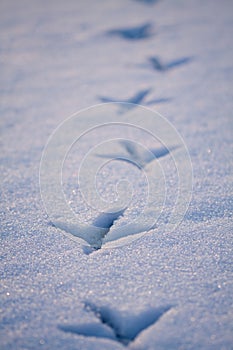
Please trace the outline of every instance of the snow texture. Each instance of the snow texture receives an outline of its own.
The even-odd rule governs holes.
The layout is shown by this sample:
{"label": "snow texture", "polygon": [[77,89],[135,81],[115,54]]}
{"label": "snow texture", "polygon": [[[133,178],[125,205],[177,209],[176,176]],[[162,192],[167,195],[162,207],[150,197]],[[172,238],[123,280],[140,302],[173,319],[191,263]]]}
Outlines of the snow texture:
{"label": "snow texture", "polygon": [[[233,349],[232,290],[232,221],[233,203],[232,180],[232,142],[233,4],[231,0],[147,0],[55,1],[3,0],[0,5],[1,127],[1,215],[1,249],[0,348],[4,350],[71,349],[99,350],[126,349],[160,350],[197,349]],[[49,137],[58,125],[75,112],[96,104],[111,101],[126,101],[125,107],[119,106],[119,116],[134,112],[136,103],[156,110],[170,121],[182,136],[188,148],[193,166],[193,194],[190,206],[181,224],[171,233],[167,221],[175,200],[178,181],[172,158],[181,151],[178,144],[171,142],[169,149],[137,130],[114,128],[96,130],[82,138],[78,148],[74,145],[64,163],[62,185],[67,202],[83,223],[104,227],[98,242],[81,243],[68,237],[72,227],[60,221],[60,229],[51,223],[41,200],[39,180],[39,170],[42,153]],[[77,188],[77,173],[79,164],[90,149],[104,140],[107,136],[111,138],[117,135],[119,140],[103,152],[96,148],[92,164],[99,159],[106,161],[106,166],[97,174],[96,185],[100,195],[108,202],[115,202],[117,182],[122,180],[122,192],[129,182],[133,192],[130,205],[113,217],[88,208]],[[147,218],[154,215],[154,207],[145,212],[145,219],[138,224],[136,220],[146,201],[146,180],[144,174],[158,160],[166,176],[167,194],[164,210],[153,228],[148,231]],[[146,154],[132,143],[135,139],[150,150]],[[124,243],[114,249],[114,241],[123,239]],[[124,159],[130,158],[140,163],[139,167]],[[129,241],[131,233],[137,234],[137,240]]]}

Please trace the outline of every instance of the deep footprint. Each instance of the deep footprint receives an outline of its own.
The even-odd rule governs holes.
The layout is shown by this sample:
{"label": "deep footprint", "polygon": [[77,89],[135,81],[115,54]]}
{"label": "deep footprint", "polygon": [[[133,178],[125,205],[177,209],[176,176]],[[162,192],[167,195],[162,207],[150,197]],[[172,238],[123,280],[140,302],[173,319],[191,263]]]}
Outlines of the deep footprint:
{"label": "deep footprint", "polygon": [[56,222],[54,219],[52,225],[76,237],[78,237],[86,241],[90,246],[84,248],[83,252],[87,255],[101,248],[105,237],[110,230],[114,223],[118,218],[124,214],[126,208],[118,210],[114,209],[110,212],[105,213],[101,213],[96,219],[94,219],[91,225],[86,225],[86,226],[74,223],[70,223],[65,221],[57,220]]}
{"label": "deep footprint", "polygon": [[160,318],[170,310],[173,306],[167,305],[156,308],[148,307],[140,312],[134,312],[127,310],[121,311],[105,306],[98,306],[90,302],[85,302],[85,308],[88,312],[92,312],[94,315],[101,323],[93,323],[74,325],[59,325],[58,328],[63,331],[77,334],[88,337],[96,337],[112,339],[126,346],[136,339],[140,334],[144,330],[158,322]]}
{"label": "deep footprint", "polygon": [[[87,256],[97,250],[101,249],[103,241],[106,236],[110,230],[112,226],[113,226],[115,221],[119,219],[124,213],[126,209],[126,208],[114,212],[104,213],[99,214],[99,216],[91,223],[95,226],[100,228],[105,229],[105,234],[101,236],[101,244],[97,245],[98,244],[95,244],[91,247],[84,247],[83,251]],[[98,237],[98,241],[99,243],[99,239]]]}

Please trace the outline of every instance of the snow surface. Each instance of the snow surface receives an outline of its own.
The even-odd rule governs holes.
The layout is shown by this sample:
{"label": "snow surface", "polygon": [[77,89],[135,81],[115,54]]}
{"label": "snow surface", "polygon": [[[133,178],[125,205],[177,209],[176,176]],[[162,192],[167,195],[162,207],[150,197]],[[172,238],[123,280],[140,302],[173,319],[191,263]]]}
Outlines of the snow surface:
{"label": "snow surface", "polygon": [[[231,0],[160,0],[43,1],[9,1],[0,3],[1,120],[1,248],[0,349],[122,349],[126,347],[134,349],[232,349],[233,340],[232,303],[232,213],[233,209],[232,178],[232,140],[233,4]],[[108,241],[108,247],[96,250],[71,238],[51,223],[42,202],[39,183],[39,170],[42,153],[49,137],[59,124],[78,111],[96,104],[114,100],[140,104],[157,111],[168,119],[180,133],[189,150],[193,168],[193,194],[189,209],[180,225],[171,234],[166,226],[166,216],[174,204],[177,181],[171,155],[180,153],[175,143],[170,153],[162,155],[161,144],[156,144],[139,133],[126,130],[128,141],[136,137],[139,143],[155,151],[165,174],[168,190],[162,225],[140,235],[138,239],[113,249]],[[77,165],[90,148],[101,142],[106,132],[100,130],[83,139],[78,153],[74,145],[64,163],[63,187],[68,203],[85,224],[92,222],[104,224],[109,231],[105,238],[115,239],[113,225],[123,233],[124,224],[129,224],[136,234],[138,227],[134,222],[146,198],[146,182],[142,171],[128,162],[103,160],[108,163],[98,175],[96,185],[100,194],[108,201],[115,201],[115,187],[119,178],[123,180],[122,192],[129,181],[133,188],[131,206],[115,219],[99,216],[80,201],[77,191]],[[120,141],[117,146],[105,150],[104,155],[128,156],[133,147]],[[120,113],[134,113],[129,104]],[[96,149],[96,158],[104,153]],[[109,129],[107,135],[114,135],[115,131]],[[134,155],[137,159],[140,152],[134,151]]]}

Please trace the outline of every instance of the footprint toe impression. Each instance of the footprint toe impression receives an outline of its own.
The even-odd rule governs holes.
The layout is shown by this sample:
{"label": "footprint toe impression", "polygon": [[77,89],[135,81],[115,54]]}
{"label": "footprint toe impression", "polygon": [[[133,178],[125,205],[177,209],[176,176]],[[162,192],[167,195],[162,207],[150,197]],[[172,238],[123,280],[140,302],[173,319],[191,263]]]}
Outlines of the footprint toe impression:
{"label": "footprint toe impression", "polygon": [[92,322],[94,323],[80,324],[75,324],[77,325],[70,324],[58,325],[58,329],[65,332],[72,333],[83,336],[88,337],[105,338],[109,339],[116,340],[116,338],[114,333],[112,329],[106,325],[102,323]]}

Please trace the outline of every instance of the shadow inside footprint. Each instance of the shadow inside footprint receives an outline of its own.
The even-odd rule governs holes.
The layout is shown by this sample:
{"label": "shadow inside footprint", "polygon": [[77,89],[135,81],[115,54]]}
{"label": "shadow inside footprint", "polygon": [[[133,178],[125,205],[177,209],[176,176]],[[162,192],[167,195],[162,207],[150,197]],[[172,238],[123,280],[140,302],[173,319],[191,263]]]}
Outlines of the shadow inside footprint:
{"label": "shadow inside footprint", "polygon": [[110,229],[113,225],[114,221],[118,219],[118,218],[124,214],[125,208],[123,209],[115,211],[117,212],[112,212],[102,213],[93,221],[93,225],[98,227]]}
{"label": "shadow inside footprint", "polygon": [[98,228],[103,229],[104,229],[104,234],[101,235],[101,239],[98,237],[95,244],[92,244],[92,246],[83,246],[83,252],[87,255],[89,255],[98,250],[101,249],[103,242],[104,239],[114,224],[114,222],[120,218],[124,213],[126,209],[126,208],[123,209],[114,211],[113,209],[112,212],[101,213],[93,220],[92,225],[93,225]]}
{"label": "shadow inside footprint", "polygon": [[127,40],[140,40],[148,38],[152,36],[153,35],[152,30],[152,26],[150,23],[146,23],[146,24],[139,26],[128,28],[122,28],[110,30],[106,33],[111,36],[117,36]]}

